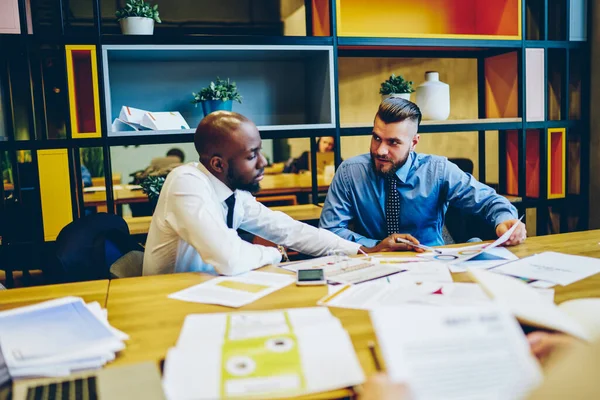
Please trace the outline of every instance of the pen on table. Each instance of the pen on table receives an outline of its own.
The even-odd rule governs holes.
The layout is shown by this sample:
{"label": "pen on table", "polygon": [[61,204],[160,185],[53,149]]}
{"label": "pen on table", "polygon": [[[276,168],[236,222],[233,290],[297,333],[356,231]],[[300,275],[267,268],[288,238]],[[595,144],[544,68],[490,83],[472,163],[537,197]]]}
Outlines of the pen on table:
{"label": "pen on table", "polygon": [[414,243],[408,240],[401,238],[395,238],[396,242],[404,243],[413,247],[415,247],[434,252],[438,254],[442,254],[442,251],[439,250],[425,245],[417,244]]}
{"label": "pen on table", "polygon": [[380,362],[379,361],[375,348],[375,345],[372,341],[368,343],[369,350],[373,359],[374,364],[377,372],[381,372],[382,371],[382,367]]}

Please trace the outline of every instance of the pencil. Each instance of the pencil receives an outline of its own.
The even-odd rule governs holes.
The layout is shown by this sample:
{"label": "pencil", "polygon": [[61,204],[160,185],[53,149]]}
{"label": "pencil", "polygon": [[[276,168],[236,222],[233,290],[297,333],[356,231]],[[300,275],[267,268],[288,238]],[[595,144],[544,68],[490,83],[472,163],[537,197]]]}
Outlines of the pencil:
{"label": "pencil", "polygon": [[369,342],[368,346],[377,372],[381,372],[382,370],[381,364],[379,360],[375,349],[375,345],[373,342]]}

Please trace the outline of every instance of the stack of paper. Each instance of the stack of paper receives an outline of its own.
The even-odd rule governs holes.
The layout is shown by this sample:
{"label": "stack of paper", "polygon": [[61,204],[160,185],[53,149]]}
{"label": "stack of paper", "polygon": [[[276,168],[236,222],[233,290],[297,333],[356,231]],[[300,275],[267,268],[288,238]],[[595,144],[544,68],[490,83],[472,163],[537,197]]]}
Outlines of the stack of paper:
{"label": "stack of paper", "polygon": [[408,305],[401,307],[381,308],[371,312],[371,318],[391,381],[406,383],[411,393],[411,399],[519,399],[541,381],[541,371],[531,355],[527,341],[517,321],[503,308],[491,305],[470,307],[435,307]]}
{"label": "stack of paper", "polygon": [[127,335],[111,327],[108,322],[106,313],[98,303],[85,304],[81,298],[67,297],[26,307],[0,312],[0,346],[10,373],[13,378],[32,376],[65,376],[75,370],[99,368],[109,361],[115,359],[115,353],[125,348],[123,341],[128,339]]}
{"label": "stack of paper", "polygon": [[233,277],[218,277],[167,296],[170,298],[185,301],[220,305],[237,308],[251,303],[263,297],[295,282],[295,277],[287,274],[260,272],[261,271],[252,271],[245,274]]}
{"label": "stack of paper", "polygon": [[186,318],[176,347],[170,349],[166,358],[163,384],[169,400],[196,399],[243,398],[265,399],[297,396],[338,389],[359,384],[364,381],[364,376],[348,334],[339,321],[330,314],[328,309],[316,307],[273,311],[220,314],[191,315]]}

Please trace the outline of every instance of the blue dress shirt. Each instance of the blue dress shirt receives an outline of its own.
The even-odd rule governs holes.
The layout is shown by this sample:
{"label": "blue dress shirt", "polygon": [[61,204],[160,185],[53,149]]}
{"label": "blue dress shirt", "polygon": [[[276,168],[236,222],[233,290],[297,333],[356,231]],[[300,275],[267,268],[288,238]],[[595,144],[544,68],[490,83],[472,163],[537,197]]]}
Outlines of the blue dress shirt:
{"label": "blue dress shirt", "polygon": [[[408,233],[415,237],[422,243],[430,246],[443,245],[442,232],[446,210],[450,205],[472,214],[479,215],[494,227],[500,223],[518,217],[516,208],[505,198],[497,194],[492,188],[477,181],[472,175],[465,173],[445,157],[415,153],[411,152],[406,162],[396,173],[398,178],[397,189],[400,194],[400,233]],[[370,154],[364,154],[344,161],[337,170],[328,192],[320,220],[320,227],[327,229],[348,240],[356,242],[367,247],[372,247],[387,236],[385,213],[386,192],[384,178],[376,174],[372,166]],[[347,228],[351,220],[354,226],[354,231]]]}

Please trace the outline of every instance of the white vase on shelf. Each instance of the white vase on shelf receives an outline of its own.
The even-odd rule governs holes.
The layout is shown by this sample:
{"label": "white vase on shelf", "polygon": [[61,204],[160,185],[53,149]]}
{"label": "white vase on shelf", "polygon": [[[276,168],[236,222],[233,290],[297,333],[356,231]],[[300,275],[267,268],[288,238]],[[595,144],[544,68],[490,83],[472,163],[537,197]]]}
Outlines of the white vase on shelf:
{"label": "white vase on shelf", "polygon": [[381,95],[381,101],[383,101],[388,98],[393,97],[403,98],[403,99],[411,101],[410,100],[410,93],[393,93],[391,94]]}
{"label": "white vase on shelf", "polygon": [[439,78],[439,73],[434,71],[429,71],[425,73],[425,82],[418,86],[416,90],[416,103],[419,107],[421,111],[423,120],[447,120],[450,114],[450,92],[449,85],[440,81]]}

